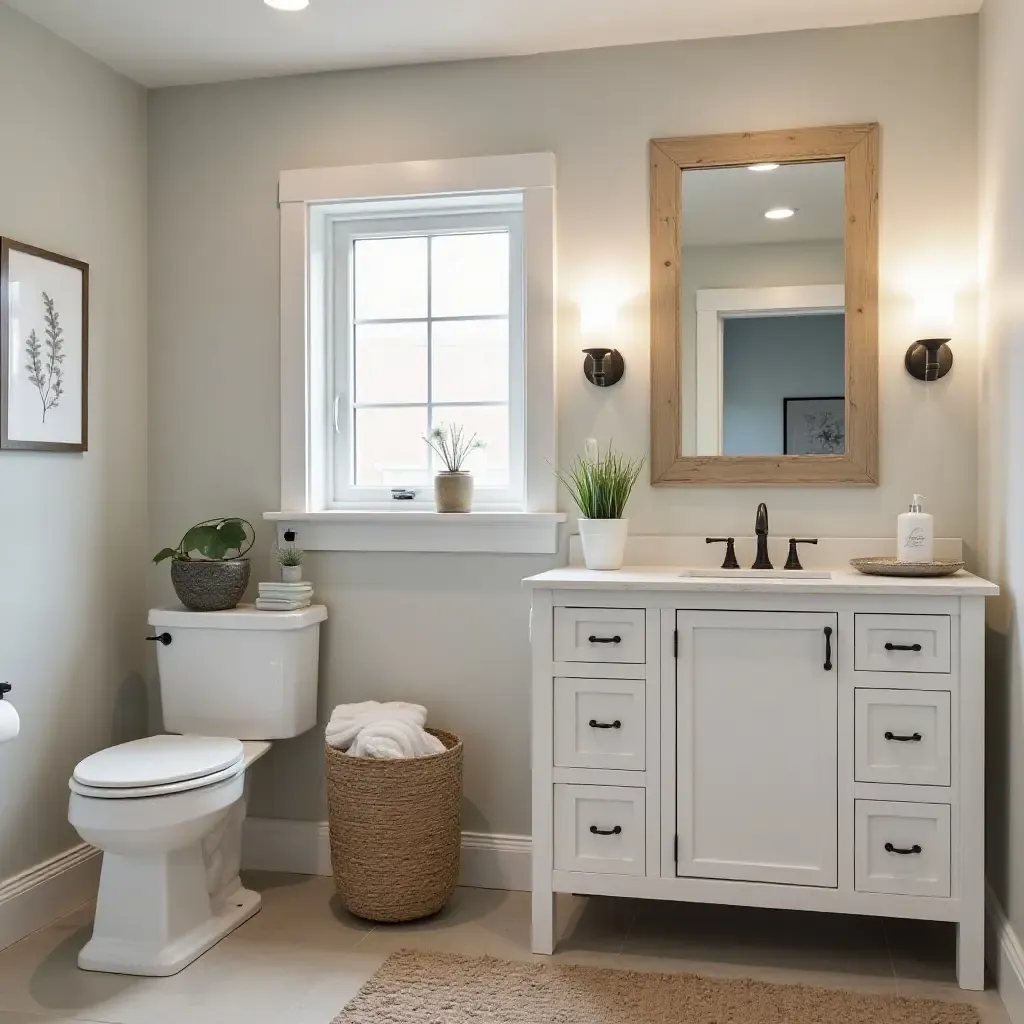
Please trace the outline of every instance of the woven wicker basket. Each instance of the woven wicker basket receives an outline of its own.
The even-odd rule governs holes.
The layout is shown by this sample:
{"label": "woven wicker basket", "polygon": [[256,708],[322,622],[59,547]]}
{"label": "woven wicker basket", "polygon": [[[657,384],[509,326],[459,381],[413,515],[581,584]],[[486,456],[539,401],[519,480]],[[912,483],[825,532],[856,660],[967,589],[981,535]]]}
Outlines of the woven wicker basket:
{"label": "woven wicker basket", "polygon": [[352,756],[327,746],[325,753],[331,856],[336,889],[344,908],[361,918],[383,922],[409,921],[438,913],[451,898],[458,876],[461,838],[460,813],[462,786],[463,743],[455,734],[429,729],[447,746],[445,753],[403,760],[382,760]]}

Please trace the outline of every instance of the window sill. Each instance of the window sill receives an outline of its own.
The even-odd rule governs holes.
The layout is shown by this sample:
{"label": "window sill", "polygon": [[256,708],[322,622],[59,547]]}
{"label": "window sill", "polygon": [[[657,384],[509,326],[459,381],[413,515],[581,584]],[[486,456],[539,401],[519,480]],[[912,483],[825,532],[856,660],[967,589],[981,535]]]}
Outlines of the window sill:
{"label": "window sill", "polygon": [[334,510],[319,512],[267,512],[263,518],[276,524],[279,543],[284,543],[283,534],[287,529],[295,532],[294,543],[307,551],[379,551],[468,553],[522,553],[555,554],[558,549],[558,528],[567,518],[565,513],[477,511],[465,514],[442,514],[432,511],[364,510]]}

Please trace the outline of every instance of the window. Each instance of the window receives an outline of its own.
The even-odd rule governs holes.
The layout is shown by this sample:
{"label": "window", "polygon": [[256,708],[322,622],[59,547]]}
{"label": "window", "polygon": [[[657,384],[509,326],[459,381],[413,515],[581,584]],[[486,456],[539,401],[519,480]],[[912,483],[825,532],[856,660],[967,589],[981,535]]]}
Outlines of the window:
{"label": "window", "polygon": [[[558,526],[566,517],[556,511],[554,335],[554,157],[550,154],[521,155],[289,171],[281,174],[281,510],[264,514],[308,549],[440,551],[556,552]],[[433,477],[439,466],[423,439],[431,428],[457,423],[486,443],[468,462],[477,486],[472,514],[440,517],[433,512]]]}
{"label": "window", "polygon": [[423,439],[432,428],[458,425],[485,444],[466,463],[474,475],[477,507],[521,507],[524,493],[524,391],[522,195],[498,194],[485,197],[459,197],[426,205],[420,200],[342,205],[331,211],[332,256],[327,266],[334,297],[330,336],[333,373],[330,507],[389,502],[399,490],[417,504],[432,504],[432,477],[442,467]]}

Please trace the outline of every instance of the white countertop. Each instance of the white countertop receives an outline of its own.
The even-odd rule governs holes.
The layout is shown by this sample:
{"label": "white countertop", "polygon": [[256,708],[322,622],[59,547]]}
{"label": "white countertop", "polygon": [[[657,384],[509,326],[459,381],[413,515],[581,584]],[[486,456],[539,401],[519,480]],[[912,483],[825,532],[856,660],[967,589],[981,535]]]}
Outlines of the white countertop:
{"label": "white countertop", "polygon": [[833,593],[904,596],[996,596],[1000,592],[997,585],[965,571],[946,577],[923,578],[867,576],[848,567],[828,570],[832,573],[830,580],[802,578],[796,573],[793,578],[731,578],[685,576],[685,567],[640,566],[605,572],[571,566],[545,572],[523,580],[527,587],[540,589],[616,591],[670,591],[697,593],[721,591],[735,593]]}

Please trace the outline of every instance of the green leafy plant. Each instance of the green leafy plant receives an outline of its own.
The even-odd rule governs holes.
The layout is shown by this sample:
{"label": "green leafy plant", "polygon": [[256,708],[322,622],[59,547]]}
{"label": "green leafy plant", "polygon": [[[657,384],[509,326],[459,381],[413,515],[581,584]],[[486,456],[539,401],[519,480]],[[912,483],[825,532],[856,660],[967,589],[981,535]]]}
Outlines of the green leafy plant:
{"label": "green leafy plant", "polygon": [[189,529],[175,548],[164,548],[154,556],[153,561],[159,563],[167,559],[178,561],[220,561],[241,558],[252,548],[255,538],[254,529],[248,521],[235,517],[214,519],[202,522]]}
{"label": "green leafy plant", "polygon": [[467,438],[464,428],[460,425],[450,424],[434,428],[424,440],[441,460],[447,473],[457,473],[462,471],[462,467],[472,452],[485,447],[485,442],[479,439],[476,433]]}
{"label": "green leafy plant", "polygon": [[557,473],[558,478],[568,490],[583,516],[589,519],[620,519],[645,461],[644,457],[630,458],[614,451],[610,445],[603,455],[596,443],[588,443],[585,454],[576,456],[567,470]]}
{"label": "green leafy plant", "polygon": [[293,546],[289,546],[278,551],[278,561],[281,566],[290,567],[299,566],[303,563],[305,555],[304,550]]}

